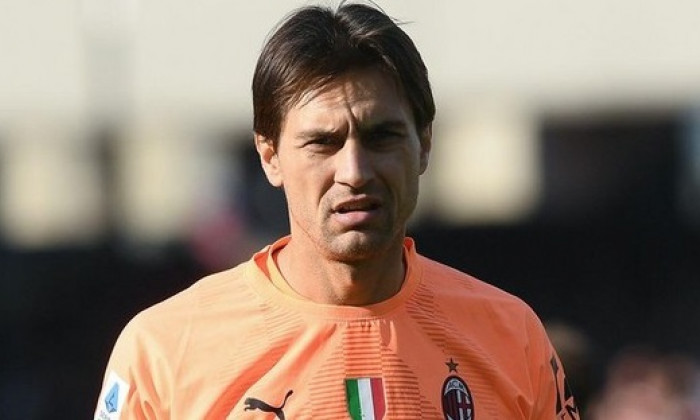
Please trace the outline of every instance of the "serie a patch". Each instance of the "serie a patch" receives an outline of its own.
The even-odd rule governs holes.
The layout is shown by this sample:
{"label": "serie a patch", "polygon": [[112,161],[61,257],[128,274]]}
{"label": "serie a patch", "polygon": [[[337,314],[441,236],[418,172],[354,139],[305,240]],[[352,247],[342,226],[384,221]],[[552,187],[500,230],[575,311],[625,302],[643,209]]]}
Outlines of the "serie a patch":
{"label": "serie a patch", "polygon": [[95,420],[118,420],[121,415],[122,409],[127,397],[130,385],[120,377],[113,371],[110,371],[98,401],[98,407],[95,416]]}

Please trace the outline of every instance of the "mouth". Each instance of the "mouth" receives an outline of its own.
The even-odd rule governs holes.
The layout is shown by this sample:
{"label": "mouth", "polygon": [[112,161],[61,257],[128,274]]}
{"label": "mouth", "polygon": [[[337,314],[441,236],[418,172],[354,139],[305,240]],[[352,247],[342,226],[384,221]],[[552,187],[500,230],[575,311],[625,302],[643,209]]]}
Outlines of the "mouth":
{"label": "mouth", "polygon": [[341,228],[341,230],[362,230],[381,223],[382,217],[381,206],[381,201],[377,199],[366,197],[358,197],[337,203],[332,209],[332,216],[334,220]]}
{"label": "mouth", "polygon": [[356,199],[346,200],[335,205],[332,210],[334,213],[341,214],[346,214],[354,212],[371,212],[378,209],[381,206],[378,200],[370,198],[358,198]]}

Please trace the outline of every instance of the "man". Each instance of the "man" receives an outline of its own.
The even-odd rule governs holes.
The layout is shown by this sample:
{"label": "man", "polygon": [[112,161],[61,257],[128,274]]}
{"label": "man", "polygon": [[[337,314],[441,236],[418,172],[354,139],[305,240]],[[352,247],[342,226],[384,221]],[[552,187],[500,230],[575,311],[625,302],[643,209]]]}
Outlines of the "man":
{"label": "man", "polygon": [[537,316],[522,301],[478,280],[419,255],[412,240],[405,237],[407,221],[416,204],[419,177],[427,168],[432,139],[431,126],[435,110],[425,67],[411,39],[385,14],[371,6],[344,3],[336,10],[309,6],[295,12],[279,27],[261,52],[253,80],[255,142],[268,182],[285,190],[291,233],[253,256],[251,260],[230,270],[202,279],[185,291],[137,315],[121,333],[109,364],[95,418],[260,419],[560,419],[579,418],[561,366]]}

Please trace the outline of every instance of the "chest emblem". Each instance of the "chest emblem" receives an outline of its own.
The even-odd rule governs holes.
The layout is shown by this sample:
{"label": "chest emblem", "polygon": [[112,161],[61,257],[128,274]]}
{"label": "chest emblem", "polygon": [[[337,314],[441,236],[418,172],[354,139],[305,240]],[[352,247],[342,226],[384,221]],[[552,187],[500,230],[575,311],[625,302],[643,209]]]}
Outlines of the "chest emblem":
{"label": "chest emblem", "polygon": [[446,363],[450,373],[456,373],[447,377],[443,385],[441,394],[442,398],[442,407],[445,420],[474,420],[474,403],[472,395],[463,379],[456,375],[458,364],[451,359]]}
{"label": "chest emblem", "polygon": [[386,406],[383,379],[374,377],[366,377],[362,378],[349,378],[345,380],[347,402],[350,415],[353,420],[379,420],[383,418],[386,410]]}

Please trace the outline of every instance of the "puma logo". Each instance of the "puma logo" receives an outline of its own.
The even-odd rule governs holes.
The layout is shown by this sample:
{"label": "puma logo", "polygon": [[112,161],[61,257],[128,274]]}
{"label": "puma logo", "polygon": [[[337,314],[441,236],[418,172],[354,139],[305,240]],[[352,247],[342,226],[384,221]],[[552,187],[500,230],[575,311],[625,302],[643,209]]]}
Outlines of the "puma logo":
{"label": "puma logo", "polygon": [[288,398],[292,395],[293,391],[289,390],[286,395],[280,407],[274,407],[263,401],[255,398],[246,398],[244,402],[245,406],[243,411],[256,410],[260,410],[264,412],[270,412],[275,414],[277,418],[281,420],[285,420],[283,409],[286,404]]}

